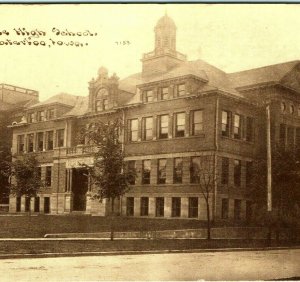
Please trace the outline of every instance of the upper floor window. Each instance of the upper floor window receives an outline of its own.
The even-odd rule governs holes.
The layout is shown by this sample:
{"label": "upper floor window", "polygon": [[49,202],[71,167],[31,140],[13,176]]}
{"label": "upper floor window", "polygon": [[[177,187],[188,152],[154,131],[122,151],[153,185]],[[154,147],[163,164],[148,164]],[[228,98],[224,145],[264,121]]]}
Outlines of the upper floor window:
{"label": "upper floor window", "polygon": [[175,137],[184,137],[185,135],[185,114],[184,112],[182,113],[176,113],[175,116]]}
{"label": "upper floor window", "polygon": [[165,184],[166,182],[166,166],[167,160],[165,159],[159,159],[158,162],[158,184]]}
{"label": "upper floor window", "polygon": [[46,134],[46,149],[49,150],[53,150],[53,131],[47,131]]}
{"label": "upper floor window", "polygon": [[161,87],[161,92],[160,99],[163,100],[164,100],[168,99],[169,93],[169,88],[167,87],[163,87],[162,89]]}
{"label": "upper floor window", "polygon": [[45,112],[43,111],[38,111],[37,116],[38,121],[40,122],[45,120]]}
{"label": "upper floor window", "polygon": [[129,141],[134,142],[138,141],[138,119],[133,119],[129,121]]}
{"label": "upper floor window", "polygon": [[182,171],[183,165],[182,167],[183,163],[182,158],[175,158],[174,161],[174,166],[173,179],[174,183],[182,183],[183,169]]}
{"label": "upper floor window", "polygon": [[281,102],[281,111],[284,112],[286,111],[286,106],[285,102]]}
{"label": "upper floor window", "polygon": [[35,118],[35,114],[33,113],[29,113],[28,116],[28,122],[31,123],[35,121],[34,118]]}
{"label": "upper floor window", "polygon": [[290,113],[293,114],[294,114],[295,110],[294,104],[293,106],[291,103],[290,108]]}
{"label": "upper floor window", "polygon": [[103,99],[103,110],[107,110],[108,108],[108,99]]}
{"label": "upper floor window", "polygon": [[100,112],[102,109],[102,101],[100,100],[96,100],[96,112]]}
{"label": "upper floor window", "polygon": [[136,165],[136,161],[132,160],[130,161],[128,161],[128,167],[127,165],[128,169],[129,175],[130,176],[128,181],[130,185],[134,185],[135,183],[135,177]]}
{"label": "upper floor window", "polygon": [[203,111],[201,110],[197,110],[192,112],[192,135],[196,135],[200,134],[203,130]]}
{"label": "upper floor window", "polygon": [[28,134],[27,137],[27,141],[28,139],[27,144],[28,144],[27,151],[29,152],[33,152],[34,150],[34,134],[32,133],[33,134]]}
{"label": "upper floor window", "polygon": [[159,138],[162,139],[168,138],[168,134],[169,120],[169,116],[167,115],[161,115],[161,117],[160,115],[158,119],[159,129]]}
{"label": "upper floor window", "polygon": [[53,119],[55,116],[55,109],[49,109],[48,112],[48,119]]}
{"label": "upper floor window", "polygon": [[254,133],[254,119],[251,117],[247,117],[246,120],[246,141],[250,141],[249,142],[253,141]]}
{"label": "upper floor window", "polygon": [[147,90],[145,93],[145,102],[149,102],[153,101],[153,90]]}
{"label": "upper floor window", "polygon": [[200,179],[199,173],[200,171],[200,157],[192,157],[191,162],[191,176],[190,174],[191,178],[191,183],[199,183]]}
{"label": "upper floor window", "polygon": [[37,151],[43,151],[44,145],[44,134],[43,132],[39,132],[38,134],[37,132]]}
{"label": "upper floor window", "polygon": [[150,184],[151,167],[151,160],[143,160],[142,167],[142,184]]}
{"label": "upper floor window", "polygon": [[224,136],[229,137],[230,121],[230,112],[226,111],[222,111],[222,136]]}
{"label": "upper floor window", "polygon": [[64,129],[60,129],[56,131],[57,137],[57,147],[63,147],[64,145]]}
{"label": "upper floor window", "polygon": [[152,140],[153,138],[153,117],[145,117],[147,118],[143,118],[143,140]]}
{"label": "upper floor window", "polygon": [[178,85],[177,86],[177,95],[178,97],[183,96],[186,94],[185,84],[180,84]]}
{"label": "upper floor window", "polygon": [[49,186],[47,187],[51,186],[52,171],[52,167],[50,166],[46,166],[46,171],[45,182],[46,186]]}
{"label": "upper floor window", "polygon": [[24,135],[18,135],[17,138],[17,152],[19,153],[23,153],[25,149],[25,144]]}
{"label": "upper floor window", "polygon": [[253,162],[249,161],[247,161],[246,166],[246,185],[249,185],[251,181],[253,173]]}
{"label": "upper floor window", "polygon": [[235,114],[234,117],[234,138],[237,139],[241,139],[241,116],[237,114]]}
{"label": "upper floor window", "polygon": [[241,160],[234,160],[234,185],[237,186],[241,186]]}
{"label": "upper floor window", "polygon": [[222,159],[222,163],[221,180],[221,184],[227,185],[228,184],[229,174],[229,159],[225,157],[223,157]]}

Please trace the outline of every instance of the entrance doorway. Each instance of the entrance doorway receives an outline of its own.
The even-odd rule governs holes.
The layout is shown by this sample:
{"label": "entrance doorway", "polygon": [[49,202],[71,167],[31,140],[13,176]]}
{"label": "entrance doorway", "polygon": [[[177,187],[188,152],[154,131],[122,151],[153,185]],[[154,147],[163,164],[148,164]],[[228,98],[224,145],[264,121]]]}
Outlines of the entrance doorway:
{"label": "entrance doorway", "polygon": [[79,169],[73,169],[72,185],[73,201],[73,211],[85,211],[86,209],[86,194],[88,190],[88,181],[87,170],[82,168]]}

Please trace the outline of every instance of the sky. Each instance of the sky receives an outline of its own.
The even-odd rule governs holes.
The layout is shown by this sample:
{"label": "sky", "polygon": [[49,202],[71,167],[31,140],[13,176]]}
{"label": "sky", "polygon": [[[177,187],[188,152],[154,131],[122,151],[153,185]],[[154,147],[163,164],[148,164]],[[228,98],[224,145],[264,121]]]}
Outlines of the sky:
{"label": "sky", "polygon": [[[177,25],[177,50],[187,55],[188,60],[201,59],[227,72],[232,72],[300,59],[300,4],[141,4],[81,4],[47,5],[0,5],[0,83],[10,84],[39,91],[41,101],[61,92],[84,96],[88,96],[88,82],[96,76],[99,68],[104,65],[111,75],[115,72],[120,79],[141,71],[141,54],[154,50],[154,27],[159,18],[167,12]],[[37,32],[29,36],[15,33],[20,28],[24,28],[29,32],[37,30],[46,34],[35,38]],[[88,36],[55,35],[59,31],[66,31],[78,33],[89,30]],[[84,46],[58,46],[58,41],[67,44],[72,41],[80,42]],[[44,42],[45,46],[34,46],[32,41]],[[17,41],[21,45],[9,45],[9,42]]]}

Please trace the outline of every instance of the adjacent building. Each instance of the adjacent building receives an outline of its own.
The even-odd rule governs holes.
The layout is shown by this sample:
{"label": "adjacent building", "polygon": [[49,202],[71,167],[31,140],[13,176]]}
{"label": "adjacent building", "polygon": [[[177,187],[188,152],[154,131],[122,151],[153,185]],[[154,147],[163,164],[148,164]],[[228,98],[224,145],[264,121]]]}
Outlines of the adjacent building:
{"label": "adjacent building", "polygon": [[142,71],[120,80],[116,74],[109,75],[108,70],[103,67],[99,69],[97,77],[89,82],[89,97],[75,96],[63,93],[52,97],[46,101],[29,106],[25,109],[23,121],[12,126],[13,132],[12,150],[15,157],[20,159],[25,154],[35,154],[40,162],[41,176],[47,186],[34,201],[24,198],[10,197],[10,212],[22,212],[30,210],[34,212],[59,214],[77,212],[98,215],[108,215],[110,206],[106,200],[101,203],[90,199],[89,193],[92,189],[81,163],[92,164],[94,147],[87,144],[80,137],[80,131],[98,120],[106,120],[118,117],[123,119],[125,127],[122,133],[123,146],[128,166],[136,170],[137,176],[131,184],[130,190],[115,204],[121,215],[140,217],[187,218],[206,219],[206,205],[199,187],[199,167],[205,165],[208,173],[216,180],[209,196],[212,217],[216,220],[245,220],[251,216],[251,198],[248,192],[252,164],[255,159],[266,152],[266,103],[270,104],[272,143],[279,143],[294,146],[300,142],[300,101],[299,97],[300,85],[300,61],[295,61],[234,73],[227,73],[201,60],[189,61],[185,55],[176,50],[176,27],[174,21],[166,14],[157,23],[154,30],[155,36],[154,50],[142,56]]}

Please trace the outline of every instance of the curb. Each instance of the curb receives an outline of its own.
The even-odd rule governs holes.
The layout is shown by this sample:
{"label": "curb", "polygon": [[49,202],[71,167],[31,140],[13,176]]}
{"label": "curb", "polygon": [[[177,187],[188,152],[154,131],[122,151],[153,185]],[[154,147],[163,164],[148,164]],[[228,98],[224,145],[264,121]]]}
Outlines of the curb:
{"label": "curb", "polygon": [[165,254],[188,253],[197,253],[220,252],[228,252],[251,251],[261,251],[284,250],[291,250],[300,249],[300,246],[295,246],[291,247],[272,247],[250,248],[234,248],[212,249],[195,249],[173,250],[160,250],[138,251],[121,251],[87,252],[60,253],[51,253],[29,254],[0,254],[0,259],[15,259],[19,258],[23,259],[30,258],[45,258],[68,257],[91,256],[105,256],[128,255],[132,255],[155,254]]}

